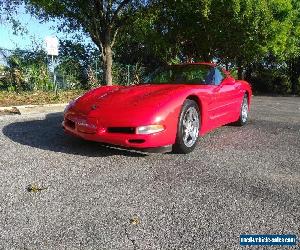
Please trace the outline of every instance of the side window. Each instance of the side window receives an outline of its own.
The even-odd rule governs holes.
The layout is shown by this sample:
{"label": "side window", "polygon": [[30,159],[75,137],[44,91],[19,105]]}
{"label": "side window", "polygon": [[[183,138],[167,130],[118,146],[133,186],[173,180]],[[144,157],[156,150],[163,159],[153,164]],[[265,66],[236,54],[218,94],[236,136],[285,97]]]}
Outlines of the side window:
{"label": "side window", "polygon": [[215,77],[214,81],[215,85],[219,85],[222,81],[224,78],[224,76],[221,71],[217,68],[215,68]]}
{"label": "side window", "polygon": [[208,84],[214,84],[215,82],[215,68],[211,68],[208,73],[205,79],[205,83]]}

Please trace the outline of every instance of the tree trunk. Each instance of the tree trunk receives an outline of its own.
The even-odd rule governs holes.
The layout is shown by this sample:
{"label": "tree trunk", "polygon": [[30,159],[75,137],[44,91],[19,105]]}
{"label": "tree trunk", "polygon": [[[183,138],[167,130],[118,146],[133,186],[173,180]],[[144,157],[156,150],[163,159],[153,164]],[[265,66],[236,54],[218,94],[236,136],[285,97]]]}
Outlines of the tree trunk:
{"label": "tree trunk", "polygon": [[246,67],[245,77],[244,77],[246,81],[250,82],[252,77],[252,71],[253,73],[252,65],[248,65],[248,67]]}
{"label": "tree trunk", "polygon": [[289,63],[289,74],[291,82],[291,93],[294,95],[298,94],[297,93],[297,89],[298,79],[300,74],[299,69],[299,63],[296,62],[295,59],[291,59]]}
{"label": "tree trunk", "polygon": [[238,79],[240,80],[244,80],[243,67],[239,66],[241,67],[238,67]]}
{"label": "tree trunk", "polygon": [[112,84],[112,65],[113,61],[112,54],[112,43],[111,30],[108,29],[108,30],[105,34],[104,40],[100,41],[101,52],[103,65],[103,70],[105,78],[105,84],[109,86],[113,85]]}
{"label": "tree trunk", "polygon": [[244,68],[240,58],[237,58],[236,62],[237,68],[238,79],[240,80],[244,80]]}
{"label": "tree trunk", "polygon": [[112,55],[112,51],[111,44],[106,44],[104,47],[104,56],[105,58],[104,63],[105,71],[104,69],[105,75],[105,79],[106,85],[111,86],[112,84],[112,60],[113,62]]}

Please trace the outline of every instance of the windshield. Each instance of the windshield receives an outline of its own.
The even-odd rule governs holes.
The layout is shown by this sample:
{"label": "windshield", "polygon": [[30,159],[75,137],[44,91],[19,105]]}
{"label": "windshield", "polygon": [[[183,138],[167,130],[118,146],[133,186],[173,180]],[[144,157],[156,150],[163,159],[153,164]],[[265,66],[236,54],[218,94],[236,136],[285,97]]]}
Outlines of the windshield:
{"label": "windshield", "polygon": [[165,83],[172,84],[212,84],[213,82],[215,68],[209,65],[204,65],[198,64],[199,65],[174,65],[161,68],[154,72],[144,83],[161,84]]}

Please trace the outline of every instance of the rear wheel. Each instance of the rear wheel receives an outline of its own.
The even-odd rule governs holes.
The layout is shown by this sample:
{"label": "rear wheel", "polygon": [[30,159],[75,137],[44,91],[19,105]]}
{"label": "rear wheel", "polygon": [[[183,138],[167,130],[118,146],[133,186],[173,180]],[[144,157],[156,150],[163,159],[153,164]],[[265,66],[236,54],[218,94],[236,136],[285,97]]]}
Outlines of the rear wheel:
{"label": "rear wheel", "polygon": [[200,116],[199,108],[196,102],[192,100],[187,99],[184,103],[179,117],[177,133],[176,140],[176,142],[173,147],[173,151],[177,153],[181,153],[185,154],[190,152],[193,151],[196,146],[198,139],[199,136],[200,122],[201,121]]}
{"label": "rear wheel", "polygon": [[245,125],[248,121],[249,115],[249,110],[248,97],[246,93],[243,98],[242,105],[241,104],[240,114],[239,118],[237,122],[237,125],[241,126]]}

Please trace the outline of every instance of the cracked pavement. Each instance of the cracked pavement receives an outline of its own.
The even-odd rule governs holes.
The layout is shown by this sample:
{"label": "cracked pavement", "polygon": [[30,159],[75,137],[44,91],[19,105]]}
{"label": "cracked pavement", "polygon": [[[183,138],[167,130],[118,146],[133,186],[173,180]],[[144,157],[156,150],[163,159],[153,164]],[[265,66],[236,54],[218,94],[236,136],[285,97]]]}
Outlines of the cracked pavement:
{"label": "cracked pavement", "polygon": [[[144,249],[245,249],[239,246],[239,234],[295,234],[300,238],[300,97],[254,97],[250,122],[246,127],[225,126],[214,131],[202,138],[194,152],[188,155],[160,154],[145,154],[103,147],[97,143],[83,141],[64,135],[60,125],[63,116],[59,113],[0,117],[0,245],[0,249]],[[28,192],[28,185],[36,186],[35,192]]]}

